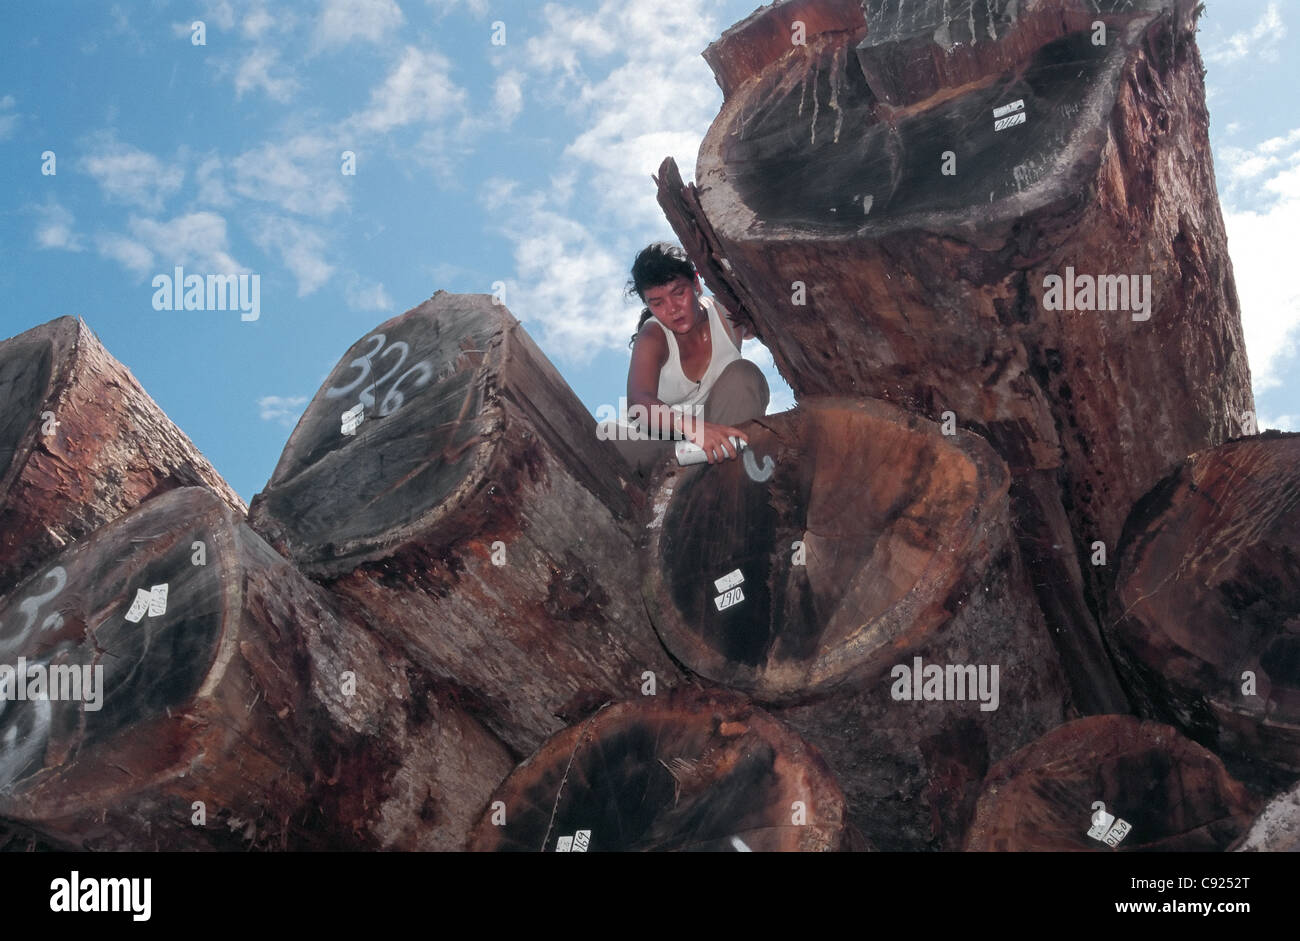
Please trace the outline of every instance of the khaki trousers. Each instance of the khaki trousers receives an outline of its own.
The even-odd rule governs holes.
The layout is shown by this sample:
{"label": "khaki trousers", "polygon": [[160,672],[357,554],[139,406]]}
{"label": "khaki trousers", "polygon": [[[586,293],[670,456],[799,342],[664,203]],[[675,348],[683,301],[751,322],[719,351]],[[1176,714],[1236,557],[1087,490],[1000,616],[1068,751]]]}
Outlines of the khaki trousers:
{"label": "khaki trousers", "polygon": [[[764,415],[770,400],[770,391],[766,379],[759,368],[751,361],[742,358],[727,365],[705,399],[701,413],[703,420],[712,423],[733,426]],[[662,460],[673,457],[676,440],[660,439],[636,440],[623,440],[618,431],[618,423],[613,421],[601,422],[603,433],[641,477],[645,478]]]}

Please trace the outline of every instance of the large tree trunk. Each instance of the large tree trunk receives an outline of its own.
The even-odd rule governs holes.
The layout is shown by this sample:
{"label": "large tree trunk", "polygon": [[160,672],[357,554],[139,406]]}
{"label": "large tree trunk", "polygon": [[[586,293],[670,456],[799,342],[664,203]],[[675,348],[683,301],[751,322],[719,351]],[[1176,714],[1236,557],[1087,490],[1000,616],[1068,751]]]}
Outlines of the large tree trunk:
{"label": "large tree trunk", "polygon": [[[1109,666],[1096,624],[1107,615],[1108,566],[1089,564],[1095,541],[1114,551],[1128,508],[1185,455],[1236,434],[1253,406],[1238,307],[1215,188],[1192,0],[993,2],[869,0],[854,22],[846,4],[778,3],[758,11],[705,51],[727,96],[695,164],[699,187],[683,187],[670,160],[659,175],[661,204],[715,294],[736,301],[797,393],[883,397],[935,419],[950,410],[961,425],[984,434],[1011,466],[1026,557],[1064,658],[1084,668],[1070,671],[1075,701],[1089,712],[1127,711],[1129,705]],[[1148,311],[1054,310],[1048,278],[1078,275],[1151,277]],[[794,19],[806,22],[807,42],[777,55]]]}
{"label": "large tree trunk", "polygon": [[[957,848],[984,772],[999,758],[1063,721],[1066,683],[1019,559],[1010,524],[1007,466],[979,436],[961,430],[948,437],[935,424],[881,401],[813,397],[796,410],[745,423],[757,470],[773,459],[768,479],[756,480],[743,459],[659,473],[650,494],[653,513],[642,558],[644,596],[662,640],[677,661],[709,681],[744,690],[821,749],[845,788],[854,821],[880,849]],[[922,680],[927,666],[942,672],[961,701],[946,701]],[[912,672],[921,658],[920,676],[901,685],[897,667]],[[984,676],[985,706],[981,709],[976,677]]]}
{"label": "large tree trunk", "polygon": [[1234,771],[1279,784],[1300,772],[1300,434],[1243,438],[1188,457],[1181,467],[1143,499],[1128,521],[1118,573],[1118,594],[1125,615],[1108,630],[1113,648],[1147,716],[1177,724],[1196,740],[1243,763],[1265,766]]}
{"label": "large tree trunk", "polygon": [[0,419],[0,596],[71,543],[130,510],[154,494],[189,485],[206,486],[242,515],[247,507],[180,430],[166,416],[123,365],[111,356],[81,320],[66,315],[0,343],[0,400],[6,404]]}
{"label": "large tree trunk", "polygon": [[817,751],[736,693],[682,689],[676,693],[611,704],[550,738],[503,782],[471,836],[470,849],[493,851],[821,851],[851,848],[856,840],[846,819],[843,795]]}
{"label": "large tree trunk", "polygon": [[[303,578],[206,488],[183,488],[154,499],[72,547],[12,593],[0,610],[0,664],[90,667],[79,686],[50,684],[44,701],[10,683],[0,722],[0,816],[61,845],[85,849],[304,848],[459,848],[490,791],[510,769],[505,747],[449,702],[449,695],[337,609],[324,592]],[[165,597],[156,608],[135,606],[138,592],[146,598],[165,585]]]}
{"label": "large tree trunk", "polygon": [[1259,802],[1227,772],[1217,757],[1168,726],[1127,716],[1096,716],[1074,721],[1053,731],[994,767],[986,779],[966,848],[977,851],[1031,851],[1130,850],[1200,852],[1224,850],[1246,832]]}
{"label": "large tree trunk", "polygon": [[[254,498],[250,523],[308,574],[356,603],[378,630],[399,641],[420,664],[463,689],[467,703],[520,756],[603,702],[636,694],[648,682],[670,687],[680,676],[654,636],[638,594],[632,523],[640,491],[619,487],[618,472],[630,473],[611,444],[595,439],[596,423],[516,320],[486,295],[454,295],[439,291],[429,302],[381,325],[348,351],[307,408],[265,490]],[[341,431],[340,413],[364,406],[364,420],[351,436]]]}

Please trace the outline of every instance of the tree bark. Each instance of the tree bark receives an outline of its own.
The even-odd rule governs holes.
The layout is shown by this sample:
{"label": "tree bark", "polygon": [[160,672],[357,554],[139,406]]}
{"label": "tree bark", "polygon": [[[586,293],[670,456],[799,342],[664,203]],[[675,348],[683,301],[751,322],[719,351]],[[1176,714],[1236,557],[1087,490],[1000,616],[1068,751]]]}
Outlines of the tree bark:
{"label": "tree bark", "polygon": [[[282,849],[459,848],[483,801],[511,767],[505,748],[447,699],[449,694],[340,612],[323,591],[300,576],[208,489],[184,487],[156,498],[77,544],[16,590],[0,608],[0,664],[91,667],[80,688],[50,683],[44,700],[21,693],[11,675],[0,721],[0,816],[69,849],[278,848]],[[153,593],[163,585],[167,595],[158,608],[132,609],[138,592]]]}
{"label": "tree bark", "polygon": [[[265,490],[253,499],[250,524],[308,574],[355,603],[377,630],[394,639],[421,665],[464,690],[467,704],[521,758],[547,737],[607,700],[636,695],[644,683],[670,687],[680,676],[655,637],[638,596],[632,526],[640,490],[618,480],[630,471],[611,444],[595,439],[596,423],[516,320],[487,296],[437,293],[429,302],[383,324],[349,350],[308,407]],[[367,414],[353,436],[341,433],[340,414],[360,404]]]}
{"label": "tree bark", "polygon": [[[1176,724],[1192,737],[1221,754],[1278,770],[1276,784],[1300,771],[1300,434],[1273,434],[1239,439],[1191,456],[1138,504],[1128,522],[1118,574],[1118,595],[1124,614],[1108,631],[1114,651],[1146,715]],[[1252,772],[1232,766],[1238,775],[1269,777],[1267,767]]]}
{"label": "tree bark", "polygon": [[[712,290],[726,301],[734,299],[797,394],[878,396],[935,419],[950,411],[961,425],[985,435],[1012,468],[1025,553],[1064,660],[1081,664],[1071,675],[1074,700],[1090,713],[1123,712],[1130,708],[1103,648],[1096,624],[1107,617],[1111,568],[1090,563],[1096,541],[1114,551],[1128,508],[1185,455],[1235,435],[1253,408],[1238,306],[1212,170],[1200,59],[1194,41],[1195,5],[1189,0],[1147,0],[1134,4],[1051,0],[1034,4],[871,1],[853,26],[836,19],[828,2],[823,24],[779,58],[769,40],[746,58],[750,37],[787,32],[795,5],[781,2],[757,12],[711,56],[727,100],[702,144],[696,167],[699,186],[684,187],[670,160],[659,174],[661,205]],[[1090,277],[1150,277],[1149,310],[1053,310],[1048,278]],[[1107,282],[1107,307],[1124,306],[1118,282]]]}
{"label": "tree bark", "polygon": [[[576,851],[823,851],[848,848],[854,840],[846,820],[842,793],[817,751],[743,697],[731,692],[682,689],[671,694],[607,704],[586,720],[551,737],[499,787],[470,838],[471,851],[564,851],[563,838],[577,838]],[[584,846],[578,831],[586,831],[590,841]]]}
{"label": "tree bark", "polygon": [[206,486],[241,515],[248,508],[183,433],[172,423],[122,364],[112,357],[80,319],[66,315],[0,343],[0,400],[7,404],[0,421],[0,596],[69,545],[159,493],[190,485]]}
{"label": "tree bark", "polygon": [[[957,848],[970,817],[979,782],[990,763],[1064,720],[1065,680],[1018,557],[1010,523],[1007,466],[978,435],[956,430],[950,437],[929,421],[880,401],[814,397],[789,411],[745,423],[755,469],[773,461],[768,479],[754,480],[743,459],[662,472],[650,492],[653,515],[642,555],[643,591],[658,633],[677,662],[708,681],[743,690],[821,749],[845,789],[855,824],[880,849]],[[945,673],[951,664],[953,702],[927,694],[921,679],[929,665]],[[910,675],[921,658],[917,681],[897,687],[900,664]],[[975,703],[980,670],[984,670],[987,709]]]}
{"label": "tree bark", "polygon": [[[1246,831],[1259,804],[1227,771],[1216,756],[1166,725],[1126,716],[1094,716],[1063,725],[994,767],[986,779],[965,849],[976,851],[1110,851],[1112,845],[1088,835],[1090,829],[1100,826],[1099,833],[1124,823],[1129,827],[1113,848],[1123,851],[1207,852],[1224,850]],[[1102,812],[1115,818],[1109,822],[1096,816]]]}

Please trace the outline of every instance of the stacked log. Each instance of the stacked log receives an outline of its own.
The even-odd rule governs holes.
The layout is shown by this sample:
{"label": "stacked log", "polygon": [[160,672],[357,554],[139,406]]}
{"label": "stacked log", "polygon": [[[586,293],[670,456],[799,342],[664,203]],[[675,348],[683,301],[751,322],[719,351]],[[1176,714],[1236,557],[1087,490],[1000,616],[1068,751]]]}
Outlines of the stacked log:
{"label": "stacked log", "polygon": [[180,430],[166,416],[125,367],[111,356],[81,320],[65,315],[0,343],[0,400],[7,404],[0,418],[0,596],[72,543],[159,493],[193,484],[208,487],[232,508],[243,514],[247,507]]}
{"label": "stacked log", "polygon": [[682,690],[675,693],[608,704],[583,721],[551,737],[501,784],[470,838],[471,850],[540,852],[657,851],[830,851],[854,846],[855,836],[847,822],[842,793],[817,751],[734,692]]}
{"label": "stacked log", "polygon": [[[522,758],[553,733],[605,702],[638,694],[644,685],[668,689],[680,676],[654,636],[639,597],[632,525],[640,492],[618,476],[633,476],[609,443],[596,440],[594,420],[512,315],[489,295],[455,295],[440,290],[429,301],[377,327],[349,350],[307,407],[265,489],[252,502],[249,523],[303,572],[354,604],[378,631],[393,639],[421,666],[459,689],[463,703]],[[362,420],[356,427],[345,424],[344,412]]]}
{"label": "stacked log", "polygon": [[0,603],[0,655],[7,691],[0,716],[0,816],[62,847],[82,849],[313,848],[459,848],[487,795],[511,767],[505,748],[449,700],[449,694],[348,618],[322,591],[298,574],[208,489],[190,487],[161,495],[70,548]]}
{"label": "stacked log", "polygon": [[1211,752],[1185,738],[1170,726],[1126,716],[1084,717],[1056,729],[993,768],[986,779],[966,847],[970,851],[1222,851],[1244,835],[1259,804]]}
{"label": "stacked log", "polygon": [[1118,574],[1118,594],[1124,613],[1107,631],[1112,647],[1146,715],[1176,724],[1199,742],[1242,763],[1245,774],[1281,785],[1300,772],[1300,434],[1270,434],[1236,440],[1193,455],[1142,500],[1127,522]]}
{"label": "stacked log", "polygon": [[1113,553],[1129,508],[1182,457],[1239,433],[1253,408],[1238,306],[1215,189],[1193,0],[952,4],[936,1],[772,4],[729,30],[705,52],[726,97],[695,162],[698,185],[684,186],[671,159],[659,172],[660,203],[709,286],[753,326],[796,394],[878,397],[938,420],[944,415],[987,438],[1012,469],[1012,499],[1024,555],[1080,708],[1096,715],[1130,709],[1099,636],[1098,623],[1110,617],[1110,571],[1096,544]]}
{"label": "stacked log", "polygon": [[701,679],[744,691],[822,750],[845,790],[854,823],[880,849],[958,848],[988,765],[1065,720],[1065,685],[1058,660],[1020,562],[1011,528],[1007,466],[980,437],[962,430],[947,437],[936,424],[882,401],[813,397],[794,410],[745,423],[755,464],[771,465],[761,481],[740,460],[659,472],[649,493],[653,512],[642,557],[643,591],[659,634],[672,656]]}

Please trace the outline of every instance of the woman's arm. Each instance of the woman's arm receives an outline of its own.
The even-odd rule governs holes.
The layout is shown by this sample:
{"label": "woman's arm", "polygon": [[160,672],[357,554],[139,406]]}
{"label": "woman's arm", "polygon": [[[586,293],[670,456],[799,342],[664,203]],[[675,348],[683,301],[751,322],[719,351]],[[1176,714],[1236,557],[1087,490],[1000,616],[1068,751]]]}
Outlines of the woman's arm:
{"label": "woman's arm", "polygon": [[627,386],[627,401],[629,410],[638,404],[644,408],[648,417],[641,427],[649,429],[651,435],[666,439],[673,436],[673,415],[668,410],[668,406],[657,397],[660,373],[669,356],[667,341],[663,332],[657,325],[647,322],[642,328],[633,347]]}

